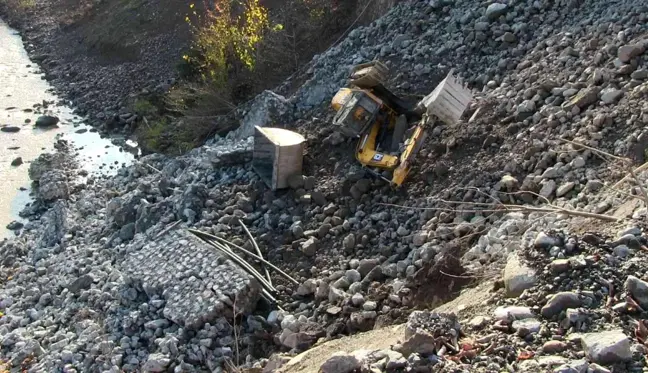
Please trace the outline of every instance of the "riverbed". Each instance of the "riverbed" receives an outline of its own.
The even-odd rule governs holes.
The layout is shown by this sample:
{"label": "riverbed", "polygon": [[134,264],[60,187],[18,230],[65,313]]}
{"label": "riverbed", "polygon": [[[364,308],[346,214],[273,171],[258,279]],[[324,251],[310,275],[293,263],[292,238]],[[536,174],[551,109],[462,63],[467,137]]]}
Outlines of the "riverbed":
{"label": "riverbed", "polygon": [[[126,151],[115,145],[107,138],[103,138],[90,127],[85,124],[83,118],[74,114],[72,107],[54,94],[53,90],[36,64],[30,60],[23,46],[23,41],[18,33],[0,20],[0,127],[6,126],[19,127],[18,132],[0,132],[0,238],[13,234],[4,227],[12,221],[22,221],[18,214],[31,199],[28,173],[29,163],[38,157],[41,153],[53,151],[53,145],[57,139],[65,139],[77,149],[78,159],[81,168],[92,176],[107,175],[115,172],[123,165],[129,164],[134,159],[134,154]],[[38,117],[45,114],[55,116],[60,119],[58,127],[47,129],[38,129],[33,126]]]}

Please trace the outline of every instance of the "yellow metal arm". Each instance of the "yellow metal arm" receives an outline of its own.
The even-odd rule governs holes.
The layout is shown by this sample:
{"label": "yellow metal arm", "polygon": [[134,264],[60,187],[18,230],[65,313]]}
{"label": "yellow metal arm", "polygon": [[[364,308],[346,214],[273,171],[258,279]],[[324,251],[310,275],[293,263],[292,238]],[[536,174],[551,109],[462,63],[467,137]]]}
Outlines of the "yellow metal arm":
{"label": "yellow metal arm", "polygon": [[400,186],[405,180],[411,169],[412,163],[425,138],[425,121],[424,121],[416,127],[413,134],[406,142],[404,151],[401,155],[399,164],[393,173],[392,183]]}
{"label": "yellow metal arm", "polygon": [[376,141],[380,127],[380,123],[376,121],[369,132],[361,137],[356,150],[356,159],[363,165],[369,167],[376,167],[384,169],[392,169],[397,166],[399,161],[398,157],[382,153],[376,151]]}

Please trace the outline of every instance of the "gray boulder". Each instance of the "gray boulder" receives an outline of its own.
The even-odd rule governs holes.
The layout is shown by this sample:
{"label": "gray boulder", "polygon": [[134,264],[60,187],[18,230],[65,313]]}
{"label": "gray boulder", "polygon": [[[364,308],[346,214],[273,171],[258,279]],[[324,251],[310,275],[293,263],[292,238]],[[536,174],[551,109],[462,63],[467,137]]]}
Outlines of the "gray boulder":
{"label": "gray boulder", "polygon": [[46,201],[51,201],[59,199],[68,199],[70,191],[69,192],[68,180],[64,171],[60,170],[51,170],[53,171],[48,171],[42,174],[39,180],[38,191],[38,197]]}
{"label": "gray boulder", "polygon": [[55,202],[51,209],[43,215],[42,219],[44,228],[41,234],[38,244],[41,247],[50,247],[60,243],[68,229],[67,212],[66,203],[60,200]]}
{"label": "gray boulder", "polygon": [[548,318],[552,317],[569,308],[576,308],[582,306],[582,301],[579,295],[575,293],[571,292],[560,292],[552,296],[546,304],[541,310],[542,317]]}
{"label": "gray boulder", "polygon": [[94,281],[94,279],[91,275],[87,274],[76,279],[70,284],[67,287],[70,292],[74,294],[78,294],[83,290],[90,288],[90,287]]}
{"label": "gray boulder", "polygon": [[602,101],[606,104],[610,104],[615,103],[621,99],[622,96],[623,98],[624,93],[622,90],[610,88],[602,91],[601,100]]}
{"label": "gray boulder", "polygon": [[625,291],[632,295],[632,296],[639,304],[642,308],[647,309],[648,307],[648,282],[643,281],[635,276],[629,275],[624,284]]}
{"label": "gray boulder", "polygon": [[493,3],[488,6],[486,10],[485,15],[489,20],[493,21],[497,19],[501,16],[506,13],[508,7],[506,4],[498,3]]}
{"label": "gray boulder", "polygon": [[549,236],[543,232],[539,232],[536,237],[534,241],[534,247],[538,248],[542,248],[546,249],[550,248],[558,243],[556,239],[554,238]]}
{"label": "gray boulder", "polygon": [[588,358],[593,362],[601,364],[613,364],[628,361],[632,358],[631,344],[629,338],[624,334],[622,330],[612,330],[602,332],[585,334],[582,338],[582,344]]}
{"label": "gray boulder", "polygon": [[354,249],[356,244],[355,236],[353,233],[349,233],[343,240],[343,245],[346,250],[350,250]]}
{"label": "gray boulder", "polygon": [[634,58],[644,53],[645,49],[642,44],[636,43],[638,44],[633,44],[621,46],[618,50],[618,57],[620,61],[624,63],[628,63]]}
{"label": "gray boulder", "polygon": [[324,362],[320,368],[320,373],[350,373],[355,372],[360,370],[362,366],[362,361],[356,355],[342,352],[339,352],[334,354],[328,359]]}
{"label": "gray boulder", "polygon": [[141,201],[141,194],[137,191],[133,191],[120,197],[116,197],[109,201],[106,207],[106,218],[109,224],[113,224],[118,227],[121,227],[129,223],[136,221],[137,215],[137,207]]}
{"label": "gray boulder", "polygon": [[535,316],[529,307],[519,306],[500,306],[494,310],[493,315],[495,319],[505,321],[523,320],[526,319],[534,318]]}
{"label": "gray boulder", "polygon": [[4,127],[0,127],[0,132],[13,133],[19,132],[21,129],[20,127],[14,126],[2,126]]}
{"label": "gray boulder", "polygon": [[38,182],[44,173],[51,171],[55,169],[63,169],[66,162],[65,156],[61,153],[43,153],[31,163],[27,173],[32,181]]}
{"label": "gray boulder", "polygon": [[504,281],[507,297],[517,297],[525,290],[530,288],[537,282],[535,271],[527,266],[521,263],[518,256],[515,254],[511,254],[508,259],[504,272]]}
{"label": "gray boulder", "polygon": [[38,128],[48,128],[56,126],[59,122],[59,118],[54,116],[44,115],[38,118],[35,123],[34,126]]}
{"label": "gray boulder", "polygon": [[302,242],[300,246],[302,253],[307,256],[313,256],[316,254],[317,248],[317,239],[314,237],[310,237],[309,239],[304,242]]}
{"label": "gray boulder", "polygon": [[143,372],[164,372],[171,362],[171,360],[167,356],[158,353],[154,353],[149,355],[147,360],[144,364],[142,368]]}

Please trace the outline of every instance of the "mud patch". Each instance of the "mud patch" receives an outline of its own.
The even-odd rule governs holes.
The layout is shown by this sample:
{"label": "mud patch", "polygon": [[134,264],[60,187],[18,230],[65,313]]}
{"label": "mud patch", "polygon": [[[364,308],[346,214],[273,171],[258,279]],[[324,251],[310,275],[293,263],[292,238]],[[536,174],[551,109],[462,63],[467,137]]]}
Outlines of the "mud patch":
{"label": "mud patch", "polygon": [[441,256],[438,260],[429,263],[424,266],[414,274],[413,278],[409,280],[408,286],[412,291],[408,301],[414,309],[428,309],[437,307],[457,297],[461,290],[473,283],[475,279],[474,277],[467,275],[458,256],[451,255],[446,253]]}

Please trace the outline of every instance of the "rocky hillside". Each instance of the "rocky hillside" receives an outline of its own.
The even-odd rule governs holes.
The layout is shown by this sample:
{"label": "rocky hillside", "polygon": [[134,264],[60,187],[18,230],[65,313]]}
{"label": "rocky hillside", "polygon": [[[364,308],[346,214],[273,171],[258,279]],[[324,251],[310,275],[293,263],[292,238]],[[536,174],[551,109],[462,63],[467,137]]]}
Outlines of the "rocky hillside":
{"label": "rocky hillside", "polygon": [[[271,26],[281,25],[286,34],[270,32],[258,48],[255,69],[249,71],[235,64],[228,67],[231,80],[224,85],[200,81],[197,65],[184,61],[183,56],[199,54],[200,47],[194,43],[197,29],[204,26],[198,18],[205,15],[206,9],[213,9],[217,1],[110,0],[106,1],[72,0],[0,0],[0,17],[20,32],[31,59],[38,63],[46,78],[60,96],[73,106],[78,114],[104,134],[138,137],[145,152],[152,150],[169,153],[185,152],[195,146],[203,144],[206,137],[236,127],[236,118],[225,114],[231,111],[231,105],[239,105],[292,74],[300,64],[339,40],[354,25],[367,24],[393,6],[394,0],[353,0],[332,6],[323,0],[312,6],[326,14],[316,19],[298,13],[307,11],[309,6],[296,6],[302,0],[268,0],[260,2],[267,12]],[[292,43],[285,42],[292,35]]]}
{"label": "rocky hillside", "polygon": [[[371,25],[353,30],[341,44],[314,58],[309,65],[274,92],[267,91],[240,110],[241,128],[177,158],[149,154],[113,178],[75,181],[64,162],[47,161],[40,181],[41,199],[23,213],[32,221],[1,246],[0,337],[5,365],[36,372],[221,371],[236,367],[272,372],[290,356],[323,341],[406,321],[405,334],[394,348],[350,353],[365,346],[354,346],[311,369],[327,372],[482,371],[639,372],[645,369],[646,310],[644,182],[647,174],[639,168],[628,182],[614,185],[645,160],[648,86],[648,5],[635,1],[438,1],[404,1]],[[412,101],[430,91],[452,67],[477,91],[466,118],[454,126],[436,125],[406,186],[396,191],[365,174],[352,158],[353,145],[330,127],[329,99],[345,82],[349,66],[377,57],[387,62],[392,70],[391,88]],[[279,123],[308,137],[304,177],[292,178],[290,191],[271,192],[250,168],[252,125]],[[240,221],[252,231],[264,258],[292,277],[298,284],[270,269],[272,284],[252,279],[237,265],[185,228],[193,228],[254,252]],[[495,283],[484,304],[474,310],[476,318],[430,313],[431,309],[457,296],[461,289],[487,280]]]}

